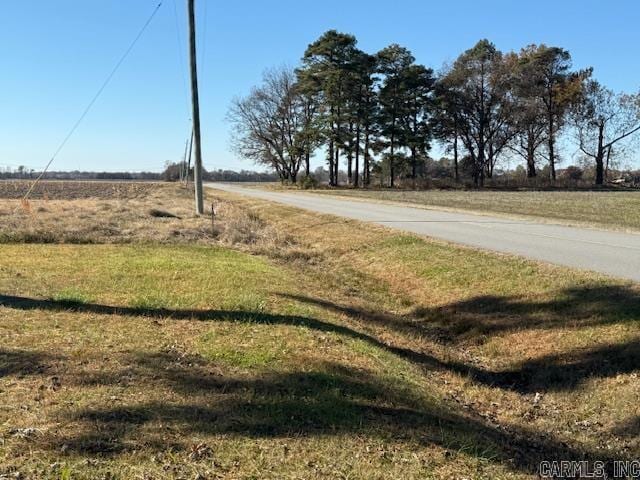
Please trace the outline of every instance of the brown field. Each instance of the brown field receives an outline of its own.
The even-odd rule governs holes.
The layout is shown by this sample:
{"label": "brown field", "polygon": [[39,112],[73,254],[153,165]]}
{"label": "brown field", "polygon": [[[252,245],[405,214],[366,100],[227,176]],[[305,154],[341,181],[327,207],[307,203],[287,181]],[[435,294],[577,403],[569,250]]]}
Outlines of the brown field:
{"label": "brown field", "polygon": [[[11,199],[0,199],[0,243],[63,243],[86,244],[143,242],[168,243],[189,243],[212,244],[221,240],[228,243],[247,242],[246,236],[252,237],[251,224],[260,221],[249,217],[243,212],[230,211],[234,207],[227,202],[215,202],[213,198],[206,198],[208,211],[214,202],[218,217],[212,224],[210,215],[202,218],[196,217],[193,212],[193,189],[174,184],[160,183],[92,182],[46,182],[40,186],[40,194],[26,204],[12,197],[23,195],[28,182],[12,182],[2,189],[4,183],[0,181],[0,192],[4,192]],[[229,222],[221,221],[226,216],[232,216],[231,231],[223,229]],[[51,197],[44,193],[56,192]]]}
{"label": "brown field", "polygon": [[[355,222],[216,192],[207,199],[219,206],[215,229],[206,235],[211,219],[190,217],[191,193],[168,184],[128,203],[130,213],[116,220],[118,228],[134,231],[123,246],[105,236],[88,245],[66,245],[65,228],[79,230],[79,224],[99,224],[102,213],[78,220],[75,210],[100,211],[95,199],[67,200],[73,208],[58,211],[59,224],[49,246],[18,233],[0,243],[0,478],[211,479],[219,478],[488,479],[536,478],[539,461],[549,459],[612,461],[639,457],[640,339],[640,288],[632,283],[438,242]],[[148,216],[151,207],[179,215],[180,219]],[[33,227],[27,215],[13,225],[17,233]],[[192,229],[203,234],[191,239],[166,233]],[[52,199],[31,205],[51,210]]]}
{"label": "brown field", "polygon": [[[90,198],[97,199],[117,199],[121,200],[139,198],[146,196],[161,184],[153,182],[124,182],[96,181],[42,181],[37,183],[30,195],[30,199],[69,200],[86,199]],[[22,199],[32,185],[32,181],[22,180],[2,180],[0,184],[0,199]]]}

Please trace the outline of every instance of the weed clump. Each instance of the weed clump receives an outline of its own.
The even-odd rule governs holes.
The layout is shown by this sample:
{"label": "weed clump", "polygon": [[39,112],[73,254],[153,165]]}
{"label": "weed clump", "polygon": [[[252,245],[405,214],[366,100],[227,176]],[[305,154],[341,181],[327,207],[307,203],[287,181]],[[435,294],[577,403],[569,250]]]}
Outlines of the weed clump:
{"label": "weed clump", "polygon": [[167,211],[154,208],[153,208],[148,211],[149,215],[155,218],[174,218],[179,219],[180,217],[172,213]]}
{"label": "weed clump", "polygon": [[292,238],[266,222],[255,212],[251,210],[240,208],[231,204],[225,204],[220,208],[223,228],[219,238],[221,242],[231,245],[242,245],[273,249],[286,248],[293,243]]}

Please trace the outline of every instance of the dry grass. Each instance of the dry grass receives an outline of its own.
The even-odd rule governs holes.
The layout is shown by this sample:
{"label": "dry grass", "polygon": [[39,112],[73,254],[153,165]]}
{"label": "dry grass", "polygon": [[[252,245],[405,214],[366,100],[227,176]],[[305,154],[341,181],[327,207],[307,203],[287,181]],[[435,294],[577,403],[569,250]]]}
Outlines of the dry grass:
{"label": "dry grass", "polygon": [[538,461],[549,458],[607,460],[638,457],[639,344],[640,291],[637,285],[423,239],[340,219],[225,194],[218,197],[219,244],[185,245],[0,245],[0,475],[20,472],[26,478],[357,478],[488,478],[534,478]]}
{"label": "dry grass", "polygon": [[42,191],[55,192],[54,199],[46,199],[39,195],[39,199],[30,200],[26,206],[20,200],[2,198],[3,193],[9,196],[15,191],[21,192],[28,187],[27,182],[7,182],[6,186],[0,181],[0,243],[57,243],[90,244],[146,242],[161,243],[189,243],[212,244],[221,241],[228,244],[267,245],[287,241],[279,233],[272,230],[255,215],[236,206],[228,205],[208,195],[206,205],[216,204],[217,215],[213,225],[209,213],[197,218],[193,212],[193,191],[176,184],[157,183],[61,182],[45,182],[41,187]]}
{"label": "dry grass", "polygon": [[527,192],[473,191],[440,191],[436,190],[422,191],[364,190],[325,190],[313,191],[315,193],[364,198],[386,201],[409,203],[429,207],[437,207],[466,210],[482,213],[493,213],[533,217],[547,221],[560,221],[564,223],[640,231],[640,191],[626,192],[572,192],[550,191]]}

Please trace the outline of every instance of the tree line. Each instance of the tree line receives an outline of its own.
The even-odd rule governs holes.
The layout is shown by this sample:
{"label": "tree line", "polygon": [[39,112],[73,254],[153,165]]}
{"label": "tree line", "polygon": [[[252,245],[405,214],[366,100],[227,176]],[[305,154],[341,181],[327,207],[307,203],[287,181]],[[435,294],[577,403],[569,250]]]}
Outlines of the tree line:
{"label": "tree line", "polygon": [[[42,179],[47,180],[160,180],[162,174],[157,172],[149,172],[143,171],[139,172],[119,171],[121,172],[114,171],[110,172],[84,171],[75,170],[73,171],[48,171],[43,174]],[[38,177],[42,174],[42,170],[37,170],[23,166],[14,169],[10,168],[0,169],[0,179],[34,179]]]}
{"label": "tree line", "polygon": [[[162,172],[123,172],[67,171],[49,171],[44,174],[43,179],[48,180],[151,180],[174,181],[180,180],[180,169],[183,168],[182,163],[176,163],[168,162]],[[276,173],[267,171],[261,172],[251,171],[243,169],[239,171],[224,169],[220,169],[208,171],[203,168],[203,180],[208,181],[241,182],[276,182],[279,178]],[[36,179],[41,172],[21,166],[17,168],[0,168],[0,179]],[[193,179],[193,167],[188,174]]]}
{"label": "tree line", "polygon": [[[279,179],[278,175],[273,172],[260,172],[245,170],[243,169],[239,171],[224,169],[220,169],[208,171],[203,168],[202,176],[204,181],[233,182],[275,182]],[[165,169],[161,174],[157,174],[159,179],[166,181],[172,182],[184,180],[184,171],[185,165],[181,162],[170,162],[165,165]],[[188,178],[193,180],[193,167],[189,167]]]}
{"label": "tree line", "polygon": [[640,94],[615,93],[594,79],[592,69],[574,70],[569,51],[544,45],[530,45],[517,52],[502,53],[489,40],[481,40],[438,73],[418,63],[408,49],[394,43],[373,55],[359,50],[355,36],[330,30],[308,46],[297,69],[282,67],[265,71],[262,83],[245,96],[233,100],[228,117],[233,126],[232,146],[237,154],[274,170],[280,179],[294,183],[311,175],[310,161],[316,154],[325,156],[330,186],[338,186],[340,166],[346,167],[346,183],[352,187],[369,186],[374,175],[382,184],[392,187],[400,180],[414,182],[426,176],[430,150],[436,141],[452,158],[452,177],[459,183],[463,171],[469,175],[474,185],[481,186],[494,175],[496,166],[502,161],[520,159],[531,179],[539,176],[543,166],[550,182],[556,181],[560,138],[565,135],[574,141],[581,155],[595,166],[595,184],[603,185],[609,167],[626,154],[640,131]]}

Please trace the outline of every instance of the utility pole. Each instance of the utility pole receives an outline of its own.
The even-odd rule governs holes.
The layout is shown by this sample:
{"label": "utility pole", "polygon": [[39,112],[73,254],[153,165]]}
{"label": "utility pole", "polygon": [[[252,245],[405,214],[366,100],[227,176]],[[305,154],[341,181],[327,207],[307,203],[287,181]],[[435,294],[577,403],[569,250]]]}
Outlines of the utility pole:
{"label": "utility pole", "polygon": [[187,154],[189,146],[189,140],[188,138],[185,142],[185,148],[183,157],[183,161],[181,162],[180,169],[180,173],[179,175],[180,179],[180,183],[182,183],[186,176],[187,160]]}
{"label": "utility pole", "polygon": [[193,132],[194,146],[194,175],[195,195],[196,213],[201,216],[204,212],[202,174],[201,137],[200,126],[199,103],[196,52],[195,0],[187,0],[188,8],[189,48],[190,69],[191,77],[192,109]]}
{"label": "utility pole", "polygon": [[188,152],[186,159],[186,169],[185,182],[185,186],[188,186],[191,167],[191,163],[193,146],[193,128],[190,136]]}

